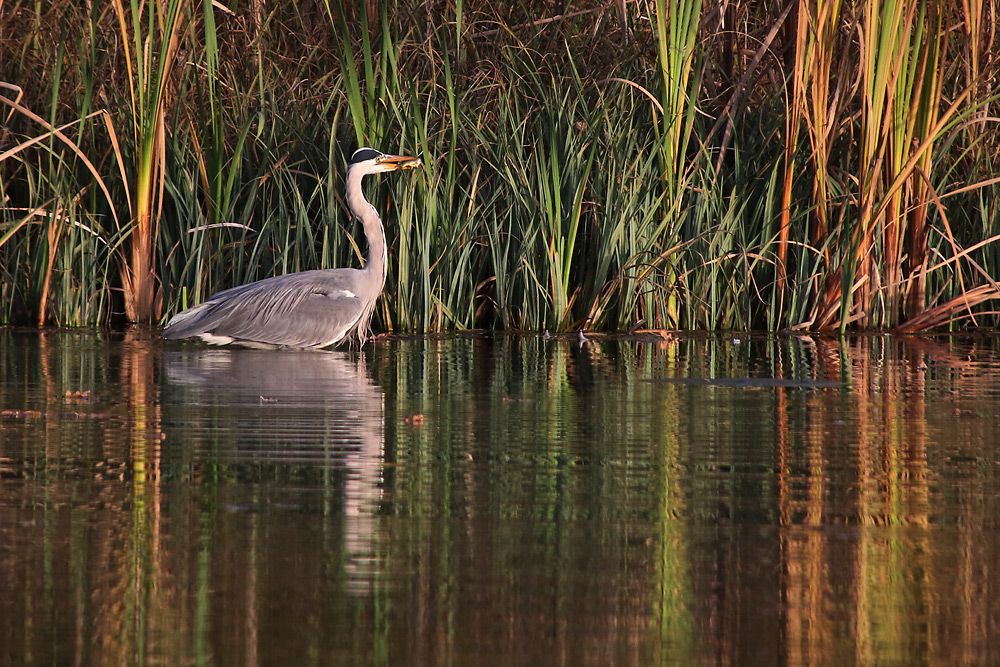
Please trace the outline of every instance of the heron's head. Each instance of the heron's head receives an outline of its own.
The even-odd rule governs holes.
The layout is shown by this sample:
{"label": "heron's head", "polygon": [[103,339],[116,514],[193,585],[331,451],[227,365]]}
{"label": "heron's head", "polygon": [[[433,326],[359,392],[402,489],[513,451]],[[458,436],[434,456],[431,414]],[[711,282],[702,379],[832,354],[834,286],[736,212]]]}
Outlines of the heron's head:
{"label": "heron's head", "polygon": [[390,171],[414,169],[421,166],[423,162],[418,158],[386,154],[368,147],[363,147],[356,150],[352,155],[348,167],[349,171],[360,170],[362,174],[372,174]]}

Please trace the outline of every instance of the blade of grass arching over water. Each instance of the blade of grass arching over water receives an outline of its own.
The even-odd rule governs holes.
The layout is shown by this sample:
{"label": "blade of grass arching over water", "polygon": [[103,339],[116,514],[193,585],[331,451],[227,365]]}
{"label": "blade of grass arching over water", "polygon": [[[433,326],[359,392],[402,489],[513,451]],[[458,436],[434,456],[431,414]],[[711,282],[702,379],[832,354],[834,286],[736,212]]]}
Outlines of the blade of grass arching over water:
{"label": "blade of grass arching over water", "polygon": [[[54,128],[31,110],[5,97],[0,94],[0,104],[5,104],[11,107],[12,111],[16,111],[43,127],[47,128],[48,132],[34,137],[5,151],[0,154],[0,163],[31,146],[42,141],[51,135],[57,138],[65,145],[79,158],[93,178],[109,204],[114,201],[104,179],[101,176],[96,167],[79,146],[62,131],[93,117],[107,117],[107,113],[103,111],[97,111],[82,119],[78,119],[58,128]],[[117,225],[117,216],[112,204],[111,213]]]}
{"label": "blade of grass arching over water", "polygon": [[[0,94],[0,102],[27,119],[47,130],[16,145],[0,154],[0,163],[13,158],[28,164],[23,154],[36,145],[46,151],[49,157],[47,170],[39,175],[47,194],[54,195],[22,220],[15,222],[0,240],[0,248],[30,220],[36,217],[47,219],[44,240],[34,244],[29,236],[28,247],[45,248],[45,256],[39,261],[34,261],[24,290],[34,302],[35,323],[41,326],[49,319],[50,313],[49,303],[51,279],[59,255],[79,251],[84,245],[93,249],[91,267],[97,268],[98,256],[93,230],[78,244],[69,249],[60,249],[68,224],[73,238],[80,236],[77,227],[89,227],[76,219],[75,212],[86,189],[81,190],[72,178],[69,158],[75,156],[84,167],[110,207],[111,217],[117,221],[112,196],[104,179],[82,148],[66,132],[73,126],[81,126],[94,117],[108,118],[105,111],[96,111],[59,127],[55,126],[20,104]],[[58,311],[66,312],[64,307],[69,301],[78,300],[64,292],[55,305],[57,321],[66,324],[82,324],[75,314],[60,318]],[[106,280],[94,284],[102,300],[106,290]],[[21,98],[19,87],[4,83],[3,88],[16,91]],[[69,310],[77,314],[89,309],[83,305]],[[97,222],[91,222],[89,230],[99,229]],[[68,148],[69,154],[57,150],[57,146]]]}

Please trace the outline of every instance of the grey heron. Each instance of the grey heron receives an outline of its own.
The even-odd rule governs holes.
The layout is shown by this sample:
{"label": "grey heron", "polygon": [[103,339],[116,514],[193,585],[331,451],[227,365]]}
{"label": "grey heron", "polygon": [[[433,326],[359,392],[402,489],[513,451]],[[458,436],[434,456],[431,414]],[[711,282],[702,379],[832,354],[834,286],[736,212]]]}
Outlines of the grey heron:
{"label": "grey heron", "polygon": [[368,259],[363,269],[345,268],[303,271],[269,278],[218,292],[201,304],[174,315],[161,334],[167,339],[198,338],[215,345],[236,344],[248,347],[265,347],[324,348],[354,337],[363,345],[368,335],[370,320],[378,297],[385,284],[387,257],[384,229],[378,213],[364,197],[362,183],[363,176],[391,171],[413,169],[422,165],[419,158],[385,154],[366,147],[355,150],[350,160],[346,180],[347,204],[352,213],[361,220],[368,244]]}

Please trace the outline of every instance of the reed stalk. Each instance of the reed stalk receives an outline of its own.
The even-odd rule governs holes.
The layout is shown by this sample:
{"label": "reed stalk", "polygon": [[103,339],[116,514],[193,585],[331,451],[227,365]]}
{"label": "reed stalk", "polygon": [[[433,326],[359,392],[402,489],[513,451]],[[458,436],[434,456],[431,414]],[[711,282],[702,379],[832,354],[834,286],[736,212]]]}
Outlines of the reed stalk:
{"label": "reed stalk", "polygon": [[[917,273],[925,255],[926,183],[921,175],[930,173],[935,134],[941,130],[939,53],[941,36],[941,18],[932,3],[905,1],[884,3],[866,2],[862,36],[863,86],[866,102],[863,110],[859,220],[853,235],[854,254],[844,274],[841,328],[854,319],[861,326],[872,324],[892,327],[900,322],[900,303],[903,291],[903,272],[906,268],[913,285],[910,298],[912,313],[918,312],[922,280]],[[910,237],[910,251],[904,261],[904,237]],[[881,252],[881,270],[875,270],[876,252]]]}
{"label": "reed stalk", "polygon": [[[784,180],[782,190],[780,231],[778,241],[778,288],[784,288],[787,274],[793,198],[793,184],[797,169],[798,140],[801,124],[805,123],[811,149],[809,157],[813,175],[812,184],[809,242],[814,248],[822,245],[829,232],[829,213],[831,201],[830,166],[832,143],[838,120],[837,108],[844,97],[844,77],[837,77],[837,88],[830,89],[838,44],[838,34],[843,0],[814,0],[799,3],[796,14],[792,90],[786,131]],[[830,255],[828,249],[823,252],[824,268],[829,271]]]}
{"label": "reed stalk", "polygon": [[[700,82],[701,59],[698,49],[698,28],[702,13],[702,0],[656,0],[656,31],[660,69],[662,77],[662,150],[667,196],[665,216],[680,216],[685,207],[686,177],[688,170],[687,153],[694,129],[694,117]],[[680,319],[675,297],[671,294],[664,319],[675,325]],[[666,259],[664,279],[669,283],[673,282],[676,274],[671,261]],[[660,319],[649,312],[645,318],[651,326]],[[647,297],[646,310],[653,310],[653,303]]]}
{"label": "reed stalk", "polygon": [[134,149],[134,177],[128,198],[131,220],[131,225],[127,233],[131,249],[128,263],[122,266],[121,275],[127,319],[132,322],[151,322],[159,319],[162,296],[157,291],[154,250],[160,218],[164,185],[163,164],[165,153],[165,125],[169,99],[169,85],[181,38],[187,4],[185,0],[155,0],[145,3],[133,0],[126,6],[122,0],[113,0],[112,5],[117,19],[123,54],[130,112],[129,121]]}

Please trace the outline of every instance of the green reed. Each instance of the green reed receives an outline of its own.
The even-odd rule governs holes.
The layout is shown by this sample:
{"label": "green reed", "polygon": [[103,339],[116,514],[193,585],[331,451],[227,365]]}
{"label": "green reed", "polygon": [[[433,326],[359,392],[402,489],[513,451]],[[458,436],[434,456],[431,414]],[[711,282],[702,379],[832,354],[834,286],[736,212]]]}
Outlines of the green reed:
{"label": "green reed", "polygon": [[790,59],[739,60],[776,32],[784,18],[759,5],[734,3],[738,29],[713,30],[715,16],[698,1],[657,0],[626,16],[617,37],[611,19],[597,12],[532,26],[532,14],[501,20],[491,3],[458,3],[450,13],[415,2],[353,7],[234,7],[167,0],[87,11],[67,5],[56,46],[40,38],[48,15],[23,20],[24,39],[2,46],[0,164],[0,319],[75,325],[164,318],[224,287],[290,271],[362,264],[366,245],[342,198],[346,159],[359,144],[423,157],[426,169],[365,183],[389,236],[390,270],[375,326],[399,332],[491,327],[515,329],[752,328],[886,326],[921,328],[991,308],[1000,256],[990,239],[997,234],[990,77],[997,63],[981,39],[983,6],[970,2],[961,24],[968,40],[941,29],[957,18],[925,3],[802,2],[789,20]]}

